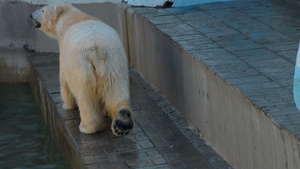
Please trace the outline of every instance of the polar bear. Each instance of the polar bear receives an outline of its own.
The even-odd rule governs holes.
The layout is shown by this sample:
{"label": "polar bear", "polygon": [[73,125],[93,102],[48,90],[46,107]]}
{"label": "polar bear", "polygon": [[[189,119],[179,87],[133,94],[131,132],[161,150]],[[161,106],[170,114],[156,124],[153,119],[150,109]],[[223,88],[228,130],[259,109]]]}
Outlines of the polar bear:
{"label": "polar bear", "polygon": [[32,13],[30,16],[36,25],[35,26],[51,37],[58,40],[60,54],[59,58],[60,62],[60,82],[61,94],[64,109],[68,110],[73,109],[78,106],[80,113],[81,121],[79,128],[82,133],[92,134],[102,130],[106,127],[106,116],[110,116],[112,120],[111,128],[113,133],[118,136],[126,135],[132,130],[134,123],[132,111],[130,107],[129,82],[127,59],[122,43],[116,31],[96,18],[88,15],[67,3],[48,5]]}

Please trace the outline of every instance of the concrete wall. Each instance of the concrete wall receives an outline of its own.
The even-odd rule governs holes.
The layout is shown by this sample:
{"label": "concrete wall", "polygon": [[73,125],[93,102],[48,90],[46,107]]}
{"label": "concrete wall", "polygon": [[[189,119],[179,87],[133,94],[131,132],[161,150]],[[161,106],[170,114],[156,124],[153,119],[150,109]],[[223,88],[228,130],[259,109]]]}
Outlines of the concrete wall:
{"label": "concrete wall", "polygon": [[233,167],[246,169],[261,168],[300,168],[299,149],[299,141],[295,136],[284,130],[275,122],[271,121],[269,117],[257,107],[238,89],[228,83],[210,70],[198,59],[175,42],[168,36],[159,30],[145,18],[139,14],[135,13],[132,9],[127,9],[127,24],[130,60],[130,64],[138,70],[148,82],[155,86],[182,114],[191,125],[199,130],[207,142],[229,162]]}
{"label": "concrete wall", "polygon": [[28,80],[29,66],[29,64],[26,57],[26,52],[23,50],[13,50],[1,49],[0,47],[0,82],[27,82]]}
{"label": "concrete wall", "polygon": [[[38,52],[58,52],[58,45],[57,41],[52,39],[48,37],[42,32],[34,28],[34,24],[31,20],[29,16],[32,12],[43,7],[44,6],[38,5],[38,6],[21,1],[14,3],[7,1],[0,1],[0,21],[4,24],[1,24],[0,31],[0,47],[7,49],[22,49],[24,48],[33,49]],[[117,30],[122,38],[125,37],[122,33],[124,29],[125,21],[124,17],[125,15],[125,11],[121,4],[120,5],[116,5],[112,3],[104,3],[102,4],[86,4],[74,5],[83,11],[87,13],[97,17]]]}
{"label": "concrete wall", "polygon": [[23,2],[11,3],[8,1],[0,1],[0,19],[1,23],[0,32],[0,48],[17,49],[23,49],[23,47],[28,47],[26,48],[49,52],[54,51],[58,51],[58,46],[56,41],[50,39],[41,32],[36,30],[33,23],[28,16],[37,9],[41,8],[41,6],[30,5]]}
{"label": "concrete wall", "polygon": [[[32,12],[43,7],[42,5],[29,4],[22,1],[0,1],[0,67],[0,81],[9,82],[21,82],[28,81],[28,68],[29,66],[26,57],[26,51],[47,52],[59,52],[58,44],[56,40],[50,38],[38,29],[34,28],[34,24],[29,17]],[[123,42],[126,44],[127,40],[126,30],[125,7],[121,4],[117,5],[112,3],[103,3],[101,4],[80,4],[74,5],[83,11],[100,19],[111,26],[118,31]]]}

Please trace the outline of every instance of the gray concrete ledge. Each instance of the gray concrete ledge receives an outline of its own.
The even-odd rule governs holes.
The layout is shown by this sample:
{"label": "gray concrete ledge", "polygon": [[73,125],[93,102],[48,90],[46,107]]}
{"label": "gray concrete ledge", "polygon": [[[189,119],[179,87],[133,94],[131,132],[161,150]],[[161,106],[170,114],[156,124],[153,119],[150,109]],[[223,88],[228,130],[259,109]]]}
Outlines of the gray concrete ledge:
{"label": "gray concrete ledge", "polygon": [[[60,103],[59,99],[60,95],[60,90],[58,77],[58,58],[53,54],[48,54],[48,59],[44,58],[43,57],[44,61],[35,60],[31,58],[27,58],[29,63],[29,68],[30,68],[28,81],[30,85],[33,94],[37,102],[40,106],[43,113],[43,116],[48,128],[54,139],[56,145],[67,155],[68,159],[73,168],[86,168],[86,166],[83,161],[83,160],[78,152],[77,147],[74,143],[72,138],[70,134],[70,129],[66,127],[66,123],[63,118],[72,118],[71,112],[66,113],[62,112],[62,107],[57,107],[54,103]],[[46,72],[48,72],[47,77],[42,77]],[[41,67],[45,69],[39,70],[35,67]],[[53,65],[48,67],[47,65]],[[51,83],[45,83],[49,81]],[[51,74],[48,73],[51,72]]]}
{"label": "gray concrete ledge", "polygon": [[298,14],[299,8],[282,1],[265,1],[248,0],[246,1],[233,1],[205,4],[179,8],[162,9],[136,8],[127,10],[129,52],[130,62],[143,76],[151,84],[172,103],[192,126],[196,127],[208,143],[232,165],[237,168],[300,168],[299,153],[300,115],[295,106],[292,93],[294,66],[300,33],[299,28],[300,19]]}

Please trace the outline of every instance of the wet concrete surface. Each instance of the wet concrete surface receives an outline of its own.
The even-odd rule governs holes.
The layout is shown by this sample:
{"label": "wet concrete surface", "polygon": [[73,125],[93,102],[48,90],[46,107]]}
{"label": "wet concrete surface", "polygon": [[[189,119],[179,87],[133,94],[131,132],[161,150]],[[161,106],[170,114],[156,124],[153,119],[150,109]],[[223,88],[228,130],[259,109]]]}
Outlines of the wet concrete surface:
{"label": "wet concrete surface", "polygon": [[[212,148],[208,146],[200,136],[190,129],[187,123],[175,109],[171,106],[169,102],[147,83],[143,79],[135,70],[131,68],[130,73],[130,87],[132,108],[135,116],[135,125],[133,131],[129,135],[122,137],[117,137],[113,135],[109,126],[103,131],[96,134],[88,135],[80,133],[78,127],[80,122],[80,118],[78,110],[66,111],[63,110],[60,95],[58,72],[58,54],[39,53],[29,55],[30,60],[34,68],[35,74],[42,88],[48,93],[50,102],[41,101],[42,107],[49,106],[57,110],[58,115],[61,120],[53,121],[45,120],[49,123],[62,123],[68,136],[72,138],[71,144],[74,144],[75,150],[81,158],[83,166],[90,169],[95,168],[115,168],[201,168],[205,169],[214,168],[231,168]],[[60,132],[57,128],[54,132]]]}

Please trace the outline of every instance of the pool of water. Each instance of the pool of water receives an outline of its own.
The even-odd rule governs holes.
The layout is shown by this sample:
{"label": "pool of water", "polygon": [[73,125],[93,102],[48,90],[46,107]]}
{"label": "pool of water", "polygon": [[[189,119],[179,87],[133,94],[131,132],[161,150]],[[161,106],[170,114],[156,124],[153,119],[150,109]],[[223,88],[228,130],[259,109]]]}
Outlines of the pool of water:
{"label": "pool of water", "polygon": [[62,154],[52,138],[43,119],[41,110],[35,101],[31,93],[29,85],[25,83],[0,83],[0,168],[7,169],[56,169],[66,169],[71,168],[69,162],[65,159],[64,154]]}

